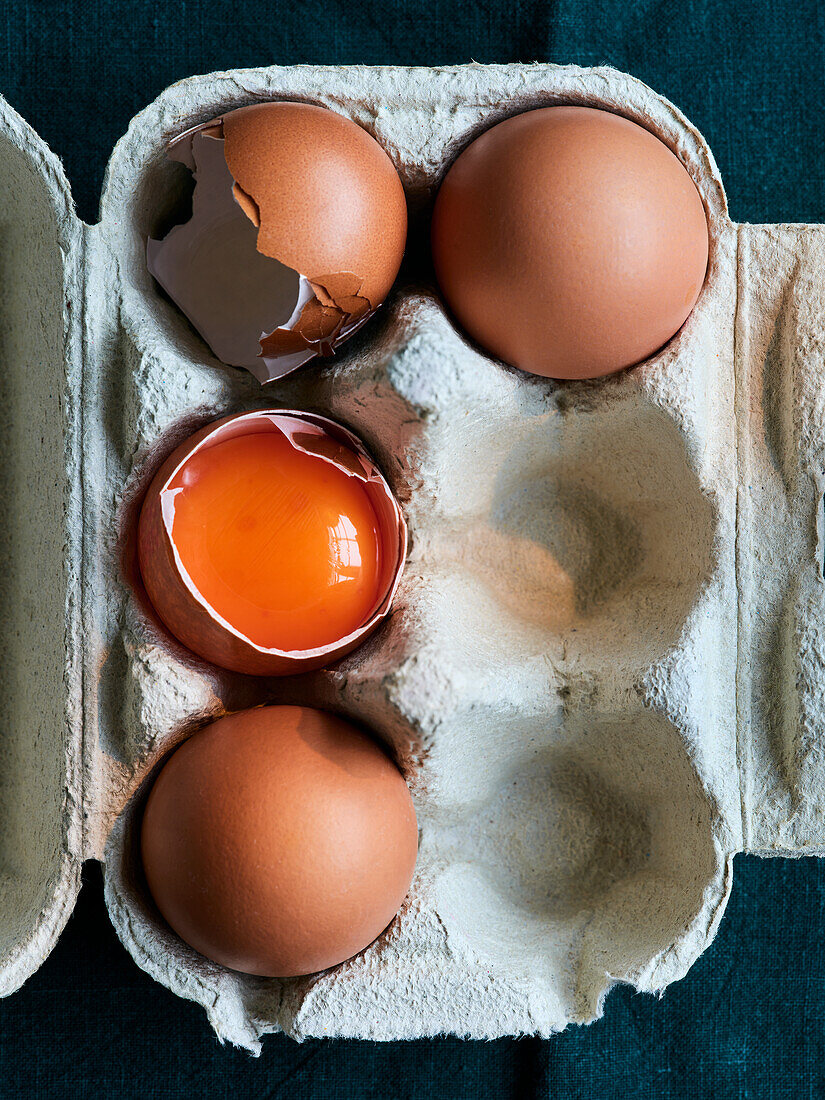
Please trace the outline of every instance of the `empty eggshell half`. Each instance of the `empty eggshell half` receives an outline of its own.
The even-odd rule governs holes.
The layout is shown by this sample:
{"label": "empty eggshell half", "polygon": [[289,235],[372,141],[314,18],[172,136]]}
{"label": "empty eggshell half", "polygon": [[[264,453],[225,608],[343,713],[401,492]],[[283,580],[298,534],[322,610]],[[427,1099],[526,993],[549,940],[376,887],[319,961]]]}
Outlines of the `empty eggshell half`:
{"label": "empty eggshell half", "polygon": [[596,378],[637,364],[662,348],[685,323],[703,287],[708,261],[708,228],[702,200],[687,170],[669,147],[642,126],[605,110],[575,106],[557,106],[529,111],[502,121],[473,141],[453,163],[437,194],[432,223],[432,249],[438,283],[456,319],[479,345],[512,366],[540,375],[561,379]]}
{"label": "empty eggshell half", "polygon": [[332,110],[305,103],[271,102],[242,107],[187,131],[169,144],[168,156],[189,168],[195,177],[191,219],[174,227],[162,240],[147,240],[148,269],[223,362],[248,369],[262,384],[280,378],[316,356],[327,355],[361,327],[386,297],[401,264],[407,228],[406,202],[402,184],[388,155],[365,130]]}
{"label": "empty eggshell half", "polygon": [[[287,675],[319,668],[351,652],[387,616],[402,573],[407,547],[407,529],[403,514],[386,480],[357,438],[344,427],[320,415],[290,410],[264,410],[224,417],[197,431],[169,456],[153,479],[143,503],[138,526],[138,554],[141,578],[152,606],[167,629],[192,652],[223,668],[253,675]],[[331,465],[336,472],[357,480],[374,518],[376,547],[374,598],[356,625],[341,636],[308,648],[280,649],[262,644],[216,609],[191,576],[174,538],[176,498],[191,478],[196,458],[217,445],[263,433],[276,433],[298,452]],[[284,523],[301,523],[307,517],[295,514]],[[238,594],[242,600],[255,595],[247,590]],[[273,502],[261,500],[262,510]]]}

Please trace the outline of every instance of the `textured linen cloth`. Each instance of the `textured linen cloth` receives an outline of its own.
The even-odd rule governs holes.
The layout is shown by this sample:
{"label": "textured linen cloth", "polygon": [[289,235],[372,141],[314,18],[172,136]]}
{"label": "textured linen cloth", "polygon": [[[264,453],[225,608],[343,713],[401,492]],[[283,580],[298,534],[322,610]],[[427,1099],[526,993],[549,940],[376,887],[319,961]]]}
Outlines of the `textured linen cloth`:
{"label": "textured linen cloth", "polygon": [[[515,1097],[808,1099],[825,1095],[825,951],[822,941],[825,861],[736,858],[734,892],[716,940],[683,981],[672,986],[660,1001],[620,987],[608,996],[605,1018],[588,1028],[573,1028],[549,1041],[509,1039],[485,1043],[447,1039],[391,1044],[315,1040],[299,1045],[281,1036],[267,1038],[260,1060],[218,1044],[201,1009],[176,998],[139,971],[115,938],[103,906],[99,868],[89,864],[79,905],[53,955],[20,992],[0,1003],[0,1097],[186,1097],[468,1100]],[[64,160],[82,218],[95,220],[105,163],[132,116],[174,80],[203,71],[270,64],[446,64],[537,60],[586,65],[608,63],[632,73],[675,102],[705,135],[719,163],[735,221],[825,221],[825,122],[825,6],[810,0],[728,3],[723,0],[598,0],[594,3],[450,0],[308,4],[206,0],[3,0],[0,4],[0,91]]]}

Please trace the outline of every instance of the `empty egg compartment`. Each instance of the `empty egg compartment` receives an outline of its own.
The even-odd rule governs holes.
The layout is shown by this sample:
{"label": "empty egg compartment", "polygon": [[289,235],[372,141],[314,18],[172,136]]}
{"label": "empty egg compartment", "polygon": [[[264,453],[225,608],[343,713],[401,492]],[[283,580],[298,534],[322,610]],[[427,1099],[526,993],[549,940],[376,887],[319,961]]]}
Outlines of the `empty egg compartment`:
{"label": "empty egg compartment", "polygon": [[[719,812],[697,778],[679,733],[667,720],[636,705],[611,714],[585,707],[527,716],[521,708],[479,707],[457,719],[451,764],[441,758],[442,767],[457,770],[456,759],[467,753],[460,805],[445,798],[423,821],[431,845],[427,855],[440,867],[433,885],[433,903],[457,952],[485,960],[500,973],[532,982],[534,998],[551,993],[560,1013],[554,1021],[547,1004],[540,1030],[549,1030],[570,1020],[589,1021],[599,1015],[604,995],[616,981],[632,982],[637,989],[658,990],[686,970],[707,940],[695,937],[696,928],[710,929],[727,892],[725,858],[716,841]],[[483,734],[485,751],[480,759],[477,743]]]}

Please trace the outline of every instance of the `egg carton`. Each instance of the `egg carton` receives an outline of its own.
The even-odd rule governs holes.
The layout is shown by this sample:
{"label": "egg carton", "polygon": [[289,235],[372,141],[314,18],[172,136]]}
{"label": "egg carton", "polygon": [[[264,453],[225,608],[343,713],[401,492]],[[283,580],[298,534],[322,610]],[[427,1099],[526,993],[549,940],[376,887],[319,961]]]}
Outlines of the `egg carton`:
{"label": "egg carton", "polygon": [[[825,490],[825,228],[732,223],[715,161],[700,135],[674,107],[635,79],[607,68],[472,65],[452,68],[278,67],[199,76],[171,87],[133,121],[108,166],[98,225],[78,221],[59,161],[5,103],[0,112],[0,196],[5,214],[0,308],[4,390],[0,452],[7,504],[0,575],[4,712],[0,736],[0,990],[11,994],[46,958],[75,903],[84,859],[103,861],[107,905],[118,935],[139,966],[177,994],[202,1004],[219,1037],[256,1051],[265,1032],[392,1039],[448,1033],[477,1037],[550,1032],[600,1016],[607,991],[619,981],[655,993],[682,976],[714,937],[731,888],[734,853],[822,854],[825,849],[823,494]],[[180,942],[159,917],[145,888],[134,841],[143,798],[157,764],[186,733],[225,711],[270,701],[324,706],[365,723],[389,743],[413,790],[422,837],[411,896],[390,929],[355,959],[314,977],[280,980],[248,977],[213,965]],[[434,285],[425,242],[433,196],[448,165],[474,136],[505,116],[560,102],[618,111],[653,131],[679,155],[703,197],[710,230],[710,268],[698,305],[675,340],[635,370],[593,382],[559,383],[521,373],[487,357],[450,322]],[[371,640],[334,668],[292,679],[256,679],[202,665],[152,625],[135,576],[133,531],[139,497],[162,457],[189,432],[217,415],[268,406],[304,408],[337,418],[363,438],[393,486],[410,522],[411,548],[392,616]],[[322,103],[362,124],[391,155],[410,198],[409,254],[389,301],[339,353],[263,390],[249,374],[221,365],[149,277],[145,241],[171,215],[186,187],[186,171],[164,157],[167,141],[192,125],[246,103],[281,98]]]}

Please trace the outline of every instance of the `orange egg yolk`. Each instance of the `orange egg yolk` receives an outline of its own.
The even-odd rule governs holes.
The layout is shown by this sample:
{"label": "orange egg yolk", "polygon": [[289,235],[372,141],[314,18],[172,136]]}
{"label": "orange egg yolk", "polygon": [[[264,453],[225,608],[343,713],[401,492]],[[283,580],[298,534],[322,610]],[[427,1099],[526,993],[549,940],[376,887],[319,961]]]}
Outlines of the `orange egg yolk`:
{"label": "orange egg yolk", "polygon": [[214,612],[258,646],[289,651],[312,649],[338,641],[362,625],[377,603],[380,560],[380,533],[375,512],[362,482],[324,459],[297,449],[278,431],[234,437],[199,451],[189,459],[164,491],[175,495],[171,536],[191,583]]}

